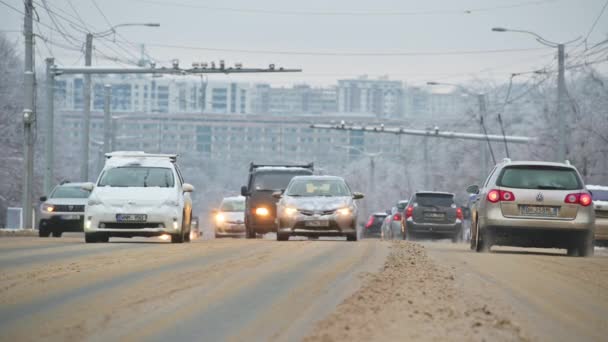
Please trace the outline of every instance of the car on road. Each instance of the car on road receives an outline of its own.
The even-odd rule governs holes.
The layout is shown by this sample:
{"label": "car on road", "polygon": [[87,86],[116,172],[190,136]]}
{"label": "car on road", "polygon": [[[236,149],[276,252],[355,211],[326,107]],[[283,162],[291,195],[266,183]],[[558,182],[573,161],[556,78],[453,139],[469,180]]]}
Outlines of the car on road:
{"label": "car on road", "polygon": [[595,216],[591,195],[585,187],[578,170],[568,162],[564,163],[525,161],[513,162],[507,159],[495,166],[482,186],[473,185],[468,187],[466,191],[479,195],[472,208],[471,227],[471,248],[479,252],[489,251],[492,245],[567,249],[568,256],[589,256],[593,254],[595,223]]}
{"label": "car on road", "polygon": [[388,216],[388,213],[384,212],[379,212],[371,214],[364,227],[362,234],[363,238],[381,238],[381,228],[384,221]]}
{"label": "car on road", "polygon": [[53,237],[61,237],[64,232],[83,232],[83,227],[84,209],[88,199],[90,192],[81,188],[83,183],[74,183],[64,182],[54,188],[48,196],[43,196],[40,198],[41,204],[39,210],[39,214],[38,233],[40,237],[48,237],[52,234]]}
{"label": "car on road", "polygon": [[246,238],[255,238],[259,235],[271,232],[276,232],[276,204],[278,200],[271,195],[275,192],[284,190],[294,176],[313,175],[314,164],[310,163],[305,165],[263,165],[251,163],[249,170],[249,176],[247,185],[241,187],[241,195],[246,197],[245,214]]}
{"label": "car on road", "polygon": [[421,237],[430,238],[448,238],[455,242],[459,241],[462,236],[462,226],[463,216],[462,209],[456,205],[453,193],[432,191],[419,191],[412,196],[404,212],[403,219],[403,239],[410,240],[414,240]]}
{"label": "car on road", "polygon": [[228,237],[244,237],[246,229],[244,221],[245,203],[245,197],[239,196],[235,196],[233,197],[225,197],[222,201],[219,208],[213,211],[215,227],[215,238]]}
{"label": "car on road", "polygon": [[587,185],[586,187],[591,193],[596,218],[595,223],[595,232],[594,236],[596,245],[608,247],[608,186],[594,185]]}
{"label": "car on road", "polygon": [[383,222],[381,229],[381,234],[382,238],[388,240],[396,238],[401,237],[402,233],[402,216],[403,212],[407,206],[409,200],[400,200],[392,209],[386,213],[389,214]]}
{"label": "car on road", "polygon": [[349,187],[343,178],[334,176],[296,176],[290,182],[284,192],[278,191],[272,195],[279,200],[276,206],[277,216],[277,240],[282,241],[288,240],[290,236],[305,236],[309,237],[330,236],[345,236],[348,241],[357,241],[357,218],[358,210],[355,200],[363,198],[363,194],[351,191]]}
{"label": "car on road", "polygon": [[85,219],[84,223],[85,239],[86,243],[99,242],[108,242],[110,237],[134,237],[139,236],[148,237],[169,235],[173,243],[189,242],[192,216],[192,202],[190,194],[194,189],[192,185],[185,183],[177,163],[177,154],[151,154],[140,152],[121,151],[106,154],[106,163],[96,183],[88,183],[83,185],[91,194],[85,207]]}

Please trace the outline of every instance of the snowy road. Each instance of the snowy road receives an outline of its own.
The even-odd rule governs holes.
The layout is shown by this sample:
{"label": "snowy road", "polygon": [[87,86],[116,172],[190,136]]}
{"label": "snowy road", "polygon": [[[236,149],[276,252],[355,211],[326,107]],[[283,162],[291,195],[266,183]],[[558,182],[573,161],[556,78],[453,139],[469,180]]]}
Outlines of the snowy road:
{"label": "snowy road", "polygon": [[155,239],[116,239],[108,244],[84,244],[80,235],[70,234],[62,239],[0,238],[0,340],[199,340],[383,340],[601,340],[608,330],[608,253],[601,248],[593,258],[570,258],[545,250],[502,250],[489,254],[472,253],[464,244],[388,242],[369,240],[352,243],[341,241],[292,241],[280,243],[272,240],[197,240],[190,244],[174,245]]}

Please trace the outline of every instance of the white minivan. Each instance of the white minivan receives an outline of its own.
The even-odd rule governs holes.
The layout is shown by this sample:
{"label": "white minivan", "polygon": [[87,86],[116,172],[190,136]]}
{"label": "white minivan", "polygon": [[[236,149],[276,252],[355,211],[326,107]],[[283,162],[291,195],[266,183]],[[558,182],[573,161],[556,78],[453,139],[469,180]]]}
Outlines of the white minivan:
{"label": "white minivan", "polygon": [[172,243],[190,242],[190,230],[192,214],[192,202],[190,194],[194,189],[192,185],[185,183],[176,162],[177,155],[169,154],[152,154],[136,151],[121,151],[106,154],[106,163],[96,183],[84,183],[83,188],[92,192],[85,207],[84,220],[85,241],[89,243],[98,242],[108,242],[110,237],[148,237],[170,235]]}

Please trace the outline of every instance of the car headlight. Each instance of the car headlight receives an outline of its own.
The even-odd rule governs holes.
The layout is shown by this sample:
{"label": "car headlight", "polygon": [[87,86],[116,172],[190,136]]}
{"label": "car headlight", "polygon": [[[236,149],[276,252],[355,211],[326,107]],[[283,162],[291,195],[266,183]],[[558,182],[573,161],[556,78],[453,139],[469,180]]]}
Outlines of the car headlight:
{"label": "car headlight", "polygon": [[258,216],[268,216],[269,214],[269,213],[268,209],[263,207],[258,207],[260,208],[256,208],[255,213]]}
{"label": "car headlight", "polygon": [[295,215],[298,211],[296,208],[290,207],[286,207],[284,210],[285,214],[289,216],[291,216]]}
{"label": "car headlight", "polygon": [[55,210],[54,206],[52,204],[44,203],[42,206],[42,210],[43,212],[47,212],[51,213],[52,212]]}
{"label": "car headlight", "polygon": [[219,224],[224,222],[225,221],[225,217],[222,213],[218,213],[215,217],[216,222]]}
{"label": "car headlight", "polygon": [[352,212],[351,208],[345,207],[347,208],[341,208],[336,211],[337,214],[340,215],[346,216],[351,214]]}

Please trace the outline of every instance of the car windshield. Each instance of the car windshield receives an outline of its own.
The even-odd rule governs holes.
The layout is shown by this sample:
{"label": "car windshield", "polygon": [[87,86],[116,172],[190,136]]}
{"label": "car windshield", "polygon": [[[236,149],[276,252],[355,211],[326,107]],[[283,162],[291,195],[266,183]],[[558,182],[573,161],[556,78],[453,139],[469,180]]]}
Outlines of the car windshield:
{"label": "car windshield", "polygon": [[119,167],[106,170],[101,177],[98,186],[102,187],[106,186],[115,187],[157,187],[166,188],[174,186],[174,179],[172,170],[170,168],[150,167]]}
{"label": "car windshield", "polygon": [[245,210],[245,201],[243,200],[227,200],[223,201],[220,209],[224,212],[244,212]]}
{"label": "car windshield", "polygon": [[561,190],[577,190],[582,188],[582,184],[575,170],[570,168],[539,166],[514,166],[505,168],[499,177],[497,183],[498,186],[511,188],[532,189]]}
{"label": "car windshield", "polygon": [[327,180],[313,179],[308,179],[304,180],[295,180],[292,182],[287,190],[287,196],[293,196],[312,197],[319,196],[351,196],[350,191],[344,181],[336,179]]}
{"label": "car windshield", "polygon": [[293,177],[303,175],[308,175],[311,173],[301,172],[263,172],[255,175],[253,186],[254,189],[259,191],[260,190],[281,190],[285,189]]}
{"label": "car windshield", "polygon": [[397,208],[397,209],[401,210],[405,209],[406,206],[407,208],[408,201],[402,201],[398,203]]}
{"label": "car windshield", "polygon": [[454,198],[452,194],[432,194],[417,194],[415,201],[418,205],[423,206],[446,207],[451,207],[454,203]]}
{"label": "car windshield", "polygon": [[594,201],[608,201],[608,190],[591,190],[592,194],[592,197]]}
{"label": "car windshield", "polygon": [[54,190],[50,196],[50,198],[89,198],[90,192],[83,189],[78,186],[59,186]]}

